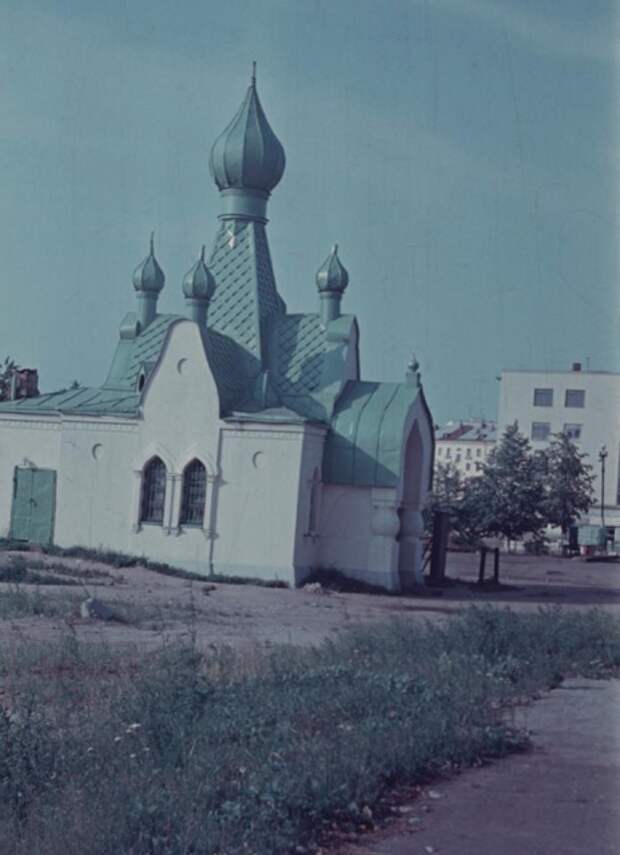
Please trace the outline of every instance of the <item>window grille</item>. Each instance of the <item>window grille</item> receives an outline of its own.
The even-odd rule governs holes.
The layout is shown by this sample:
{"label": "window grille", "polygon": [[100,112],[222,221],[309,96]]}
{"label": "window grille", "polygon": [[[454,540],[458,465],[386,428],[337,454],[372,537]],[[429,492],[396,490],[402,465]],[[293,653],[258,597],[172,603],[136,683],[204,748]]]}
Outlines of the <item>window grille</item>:
{"label": "window grille", "polygon": [[200,461],[195,459],[184,469],[180,524],[202,526],[204,521],[206,490],[206,471],[204,466]]}
{"label": "window grille", "polygon": [[151,459],[145,467],[143,473],[140,522],[162,524],[163,522],[166,484],[166,466],[160,458],[156,457]]}
{"label": "window grille", "polygon": [[534,388],[534,406],[545,407],[549,407],[553,406],[553,389],[547,388]]}
{"label": "window grille", "polygon": [[565,407],[583,408],[585,405],[585,390],[581,390],[567,389],[565,393]]}

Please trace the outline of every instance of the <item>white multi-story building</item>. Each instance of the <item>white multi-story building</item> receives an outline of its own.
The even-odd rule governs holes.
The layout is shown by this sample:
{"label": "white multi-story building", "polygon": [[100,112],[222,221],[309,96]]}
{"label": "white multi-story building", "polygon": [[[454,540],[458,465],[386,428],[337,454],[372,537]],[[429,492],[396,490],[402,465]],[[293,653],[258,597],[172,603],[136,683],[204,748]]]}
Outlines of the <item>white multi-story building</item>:
{"label": "white multi-story building", "polygon": [[496,425],[494,421],[477,420],[471,421],[450,421],[436,431],[436,446],[435,465],[452,463],[464,478],[471,477],[481,473],[482,467],[495,445],[496,437]]}
{"label": "white multi-story building", "polygon": [[581,371],[581,363],[574,363],[571,371],[504,371],[501,376],[501,385],[498,424],[500,435],[506,427],[516,421],[521,432],[527,436],[536,450],[547,446],[553,434],[563,432],[569,435],[587,456],[586,462],[591,464],[596,477],[595,488],[596,504],[591,509],[588,522],[601,524],[601,469],[600,452],[604,449],[605,477],[604,490],[605,524],[611,527],[620,527],[620,373],[597,371]]}

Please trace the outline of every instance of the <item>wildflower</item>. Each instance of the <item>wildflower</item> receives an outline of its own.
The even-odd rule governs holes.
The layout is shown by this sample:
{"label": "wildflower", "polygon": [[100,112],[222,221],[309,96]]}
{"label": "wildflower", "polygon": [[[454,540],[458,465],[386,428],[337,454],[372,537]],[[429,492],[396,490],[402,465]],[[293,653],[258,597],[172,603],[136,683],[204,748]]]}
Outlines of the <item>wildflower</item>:
{"label": "wildflower", "polygon": [[114,738],[114,742],[118,743],[118,742],[122,741],[122,737],[120,736],[115,736]]}
{"label": "wildflower", "polygon": [[127,731],[125,732],[133,732],[139,729],[142,725],[138,722],[134,722],[127,727]]}

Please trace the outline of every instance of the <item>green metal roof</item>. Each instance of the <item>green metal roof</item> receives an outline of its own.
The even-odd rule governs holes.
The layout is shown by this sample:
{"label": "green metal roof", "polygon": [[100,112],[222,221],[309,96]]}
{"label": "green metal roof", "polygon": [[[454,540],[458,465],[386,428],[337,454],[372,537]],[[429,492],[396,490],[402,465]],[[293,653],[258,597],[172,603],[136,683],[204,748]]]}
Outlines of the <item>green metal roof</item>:
{"label": "green metal roof", "polygon": [[346,385],[336,405],[330,431],[326,439],[323,466],[323,480],[328,483],[362,486],[397,487],[400,475],[403,435],[410,408],[420,393],[420,387],[403,383],[382,383],[349,381]]}
{"label": "green metal roof", "polygon": [[129,313],[122,322],[120,338],[113,360],[112,365],[104,386],[110,388],[131,388],[135,390],[141,370],[145,366],[152,366],[158,359],[170,326],[178,321],[187,319],[179,315],[163,314],[157,315],[145,330],[137,335],[131,336],[131,330],[135,328],[135,313]]}
{"label": "green metal roof", "polygon": [[126,390],[89,387],[79,387],[75,389],[63,390],[30,398],[19,399],[0,403],[0,413],[5,412],[23,413],[29,415],[58,413],[92,415],[119,415],[125,417],[135,417],[138,413],[140,395],[132,390]]}
{"label": "green metal roof", "polygon": [[233,339],[240,347],[239,358],[243,360],[242,369],[249,382],[260,374],[269,336],[270,319],[275,315],[285,313],[286,307],[276,288],[264,224],[256,221],[237,221],[223,220],[220,226],[208,264],[215,280],[215,292],[209,306],[208,317],[209,328]]}

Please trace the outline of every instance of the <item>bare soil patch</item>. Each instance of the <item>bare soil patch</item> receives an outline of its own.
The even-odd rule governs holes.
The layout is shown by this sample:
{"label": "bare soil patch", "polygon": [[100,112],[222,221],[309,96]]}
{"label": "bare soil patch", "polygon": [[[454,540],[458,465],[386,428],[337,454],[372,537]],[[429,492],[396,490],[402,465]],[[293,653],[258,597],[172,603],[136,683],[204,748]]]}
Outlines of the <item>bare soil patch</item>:
{"label": "bare soil patch", "polygon": [[[477,555],[450,553],[446,573],[459,584],[406,596],[331,592],[323,590],[285,589],[196,581],[163,575],[139,566],[119,568],[86,559],[47,556],[36,552],[16,553],[0,552],[0,569],[20,555],[39,577],[49,575],[49,585],[19,584],[19,590],[36,593],[47,601],[57,597],[58,615],[38,614],[0,619],[0,645],[26,640],[45,642],[66,634],[68,630],[79,640],[150,649],[170,641],[193,637],[200,650],[216,644],[243,648],[282,643],[313,646],[355,624],[382,622],[395,618],[440,621],[471,605],[489,604],[521,611],[537,610],[541,605],[557,604],[570,610],[597,607],[620,615],[620,565],[587,563],[580,559],[503,555],[499,590],[477,588]],[[79,602],[93,596],[123,611],[127,622],[106,622],[79,618]],[[12,583],[0,583],[0,597],[16,589]],[[54,585],[54,579],[74,585]]]}

